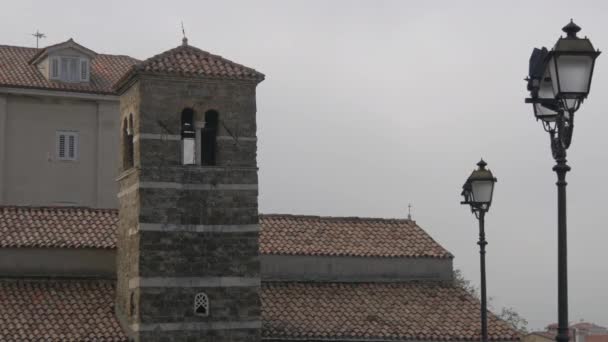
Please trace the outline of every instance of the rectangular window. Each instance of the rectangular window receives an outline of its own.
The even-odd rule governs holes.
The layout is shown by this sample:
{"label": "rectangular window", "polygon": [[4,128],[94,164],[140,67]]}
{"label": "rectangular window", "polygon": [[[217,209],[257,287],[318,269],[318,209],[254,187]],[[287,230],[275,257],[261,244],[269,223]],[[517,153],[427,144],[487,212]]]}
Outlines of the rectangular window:
{"label": "rectangular window", "polygon": [[69,80],[68,76],[69,68],[69,59],[67,58],[61,58],[60,61],[61,61],[60,66],[60,79],[64,81],[68,81]]}
{"label": "rectangular window", "polygon": [[56,58],[51,58],[50,63],[51,64],[50,69],[50,78],[53,79],[59,78],[59,59],[55,57]]}
{"label": "rectangular window", "polygon": [[79,65],[78,65],[79,60],[76,58],[70,58],[68,59],[69,63],[68,80],[68,81],[73,82],[77,82],[80,80],[79,73],[79,69],[78,71]]}
{"label": "rectangular window", "polygon": [[51,57],[50,76],[51,79],[58,79],[65,82],[85,82],[89,81],[90,75],[90,64],[88,59],[83,58],[62,56],[60,57]]}
{"label": "rectangular window", "polygon": [[80,81],[88,81],[89,77],[89,65],[88,60],[84,59],[81,59],[80,62]]}
{"label": "rectangular window", "polygon": [[74,161],[78,159],[78,132],[70,131],[57,131],[56,136],[56,155],[58,160]]}

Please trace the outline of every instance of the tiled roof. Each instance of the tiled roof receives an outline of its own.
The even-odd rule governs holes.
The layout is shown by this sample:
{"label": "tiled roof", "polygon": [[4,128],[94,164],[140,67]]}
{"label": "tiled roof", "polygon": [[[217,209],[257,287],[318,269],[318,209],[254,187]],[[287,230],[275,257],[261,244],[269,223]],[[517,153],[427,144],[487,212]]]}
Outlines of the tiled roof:
{"label": "tiled roof", "polygon": [[[436,282],[409,282],[402,283],[263,283],[261,294],[263,325],[263,336],[267,338],[311,340],[343,340],[351,339],[445,341],[480,341],[479,303],[463,290],[452,285]],[[516,340],[520,338],[517,332],[491,313],[488,318],[490,341]]]}
{"label": "tiled roof", "polygon": [[587,335],[585,338],[585,342],[608,342],[608,334],[598,334],[594,335]]}
{"label": "tiled roof", "polygon": [[551,333],[552,332],[542,331],[539,331],[530,333],[531,334],[538,335],[550,340],[555,340],[556,334],[555,332]]}
{"label": "tiled roof", "polygon": [[217,55],[215,55],[192,46],[185,44],[152,57],[141,62],[136,65],[116,83],[118,89],[137,73],[176,75],[186,77],[207,78],[226,79],[249,80],[260,82],[264,79],[264,75],[251,68],[236,63]]}
{"label": "tiled roof", "polygon": [[115,248],[116,242],[116,225],[118,218],[116,210],[108,209],[99,209],[64,207],[0,207],[0,247],[47,247],[70,248]]}
{"label": "tiled roof", "polygon": [[306,255],[347,256],[376,257],[417,257],[450,258],[453,256],[435,241],[421,228],[414,221],[400,219],[361,218],[353,217],[328,217],[285,215],[260,215],[260,221],[262,228],[260,236],[260,254]]}
{"label": "tiled roof", "polygon": [[36,67],[28,62],[39,53],[42,49],[23,47],[0,45],[0,87],[29,88],[103,94],[116,94],[111,86],[121,78],[137,60],[127,56],[101,54],[97,54],[91,61],[90,83],[71,83],[47,80]]}
{"label": "tiled roof", "polygon": [[[450,285],[439,283],[412,282],[408,283],[345,284],[331,283],[263,283],[260,295],[262,308],[262,339],[334,340],[339,339],[376,340],[463,341],[479,341],[479,303],[462,290]],[[114,291],[113,281],[94,280],[1,280],[0,288],[0,341],[127,341],[113,313]],[[489,315],[489,335],[492,341],[519,339],[517,333],[493,315]]]}
{"label": "tiled roof", "polygon": [[[295,255],[355,256],[364,257],[417,257],[452,258],[451,254],[430,237],[426,232],[412,221],[396,219],[275,215],[260,215],[260,254]],[[48,247],[71,248],[115,248],[118,211],[114,209],[100,209],[61,207],[10,207],[0,207],[0,247]]]}
{"label": "tiled roof", "polygon": [[574,328],[588,330],[607,330],[606,328],[598,325],[594,323],[586,322],[580,322],[573,324],[569,327]]}
{"label": "tiled roof", "polygon": [[21,341],[89,341],[126,342],[127,340],[114,315],[113,305],[114,301],[114,281],[90,280],[64,280],[60,281],[44,280],[1,280],[0,285],[0,341],[14,342]]}

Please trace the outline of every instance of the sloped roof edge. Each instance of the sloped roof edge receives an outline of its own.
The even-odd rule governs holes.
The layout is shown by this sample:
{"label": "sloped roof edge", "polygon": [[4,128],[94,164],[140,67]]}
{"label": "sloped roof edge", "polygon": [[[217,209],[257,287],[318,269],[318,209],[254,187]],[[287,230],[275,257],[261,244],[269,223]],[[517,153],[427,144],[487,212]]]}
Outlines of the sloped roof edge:
{"label": "sloped roof edge", "polygon": [[30,59],[29,64],[35,64],[39,62],[43,58],[51,52],[67,48],[72,48],[77,50],[90,57],[90,58],[94,58],[97,54],[96,52],[81,45],[76,42],[71,38],[66,41],[51,45],[43,48]]}
{"label": "sloped roof edge", "polygon": [[265,79],[265,75],[259,72],[254,69],[232,61],[221,56],[212,54],[199,48],[187,44],[184,44],[155,55],[134,65],[113,85],[113,89],[119,93],[138,75],[157,75],[176,76],[184,78],[211,79],[221,79],[245,81],[250,81],[258,83]]}

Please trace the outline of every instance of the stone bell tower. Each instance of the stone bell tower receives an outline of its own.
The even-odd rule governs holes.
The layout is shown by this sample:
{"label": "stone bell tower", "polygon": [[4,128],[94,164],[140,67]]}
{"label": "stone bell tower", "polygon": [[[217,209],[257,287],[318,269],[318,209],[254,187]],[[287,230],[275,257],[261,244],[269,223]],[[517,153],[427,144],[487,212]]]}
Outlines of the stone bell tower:
{"label": "stone bell tower", "polygon": [[185,38],[182,45],[140,63],[117,83],[120,99],[122,172],[119,178],[119,216],[116,313],[128,335],[136,341],[259,341],[261,325],[258,291],[260,287],[260,268],[258,252],[258,188],[256,154],[256,87],[264,78],[264,74],[188,45]]}

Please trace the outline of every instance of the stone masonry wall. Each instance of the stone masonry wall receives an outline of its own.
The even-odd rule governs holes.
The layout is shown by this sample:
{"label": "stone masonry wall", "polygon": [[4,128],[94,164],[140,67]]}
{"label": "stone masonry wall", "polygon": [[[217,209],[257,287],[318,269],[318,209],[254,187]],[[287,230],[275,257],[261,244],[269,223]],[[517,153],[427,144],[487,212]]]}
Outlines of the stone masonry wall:
{"label": "stone masonry wall", "polygon": [[125,170],[122,163],[124,151],[122,137],[123,123],[125,118],[133,117],[134,130],[138,133],[139,107],[140,99],[139,85],[137,82],[121,96],[120,105],[120,140],[120,161],[119,168],[121,172],[118,178],[119,188],[119,206],[119,216],[117,236],[117,263],[116,267],[117,277],[116,302],[115,310],[118,318],[128,333],[128,325],[135,321],[135,313],[133,307],[136,301],[137,293],[129,289],[128,280],[137,275],[138,259],[139,252],[137,235],[130,234],[138,228],[139,208],[139,194],[135,191],[124,193],[135,186],[139,181],[139,176],[137,168]]}
{"label": "stone masonry wall", "polygon": [[[121,116],[134,114],[135,146],[135,171],[121,179],[117,304],[117,312],[122,313],[122,321],[136,341],[259,341],[261,320],[259,296],[260,262],[258,251],[258,191],[257,187],[255,83],[224,80],[200,80],[142,76],[135,85],[137,89],[128,89],[121,99]],[[180,165],[181,143],[180,139],[181,111],[188,107],[195,111],[195,120],[201,120],[207,110],[217,110],[220,120],[216,153],[216,166]],[[210,310],[207,316],[194,315],[194,297],[201,291],[208,295]]]}

